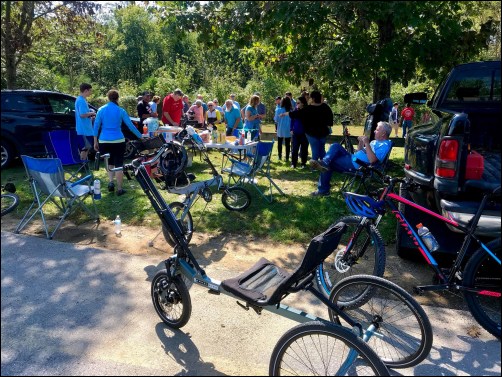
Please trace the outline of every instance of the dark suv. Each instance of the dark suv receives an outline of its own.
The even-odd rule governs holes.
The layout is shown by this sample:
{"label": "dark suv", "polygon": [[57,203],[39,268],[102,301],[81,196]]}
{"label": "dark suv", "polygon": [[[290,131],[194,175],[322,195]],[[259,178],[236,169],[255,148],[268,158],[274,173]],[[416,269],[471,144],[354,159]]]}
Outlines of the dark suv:
{"label": "dark suv", "polygon": [[[74,106],[76,98],[72,96],[56,92],[37,90],[1,90],[1,169],[5,168],[12,162],[14,158],[23,154],[34,156],[40,156],[46,154],[42,136],[44,132],[59,129],[75,129],[75,119]],[[137,139],[124,124],[122,130],[127,140]],[[132,149],[128,148],[125,157],[129,159],[132,155]],[[95,107],[89,106],[96,111]]]}

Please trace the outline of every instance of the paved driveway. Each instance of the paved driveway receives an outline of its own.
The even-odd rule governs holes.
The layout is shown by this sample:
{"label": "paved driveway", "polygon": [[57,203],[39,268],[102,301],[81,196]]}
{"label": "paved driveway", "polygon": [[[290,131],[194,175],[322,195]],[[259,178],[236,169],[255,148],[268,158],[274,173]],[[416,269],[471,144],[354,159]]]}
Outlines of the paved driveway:
{"label": "paved driveway", "polygon": [[[230,297],[210,295],[200,287],[190,289],[193,305],[191,321],[181,330],[171,330],[162,323],[154,311],[150,297],[150,280],[159,268],[159,257],[133,255],[58,242],[30,236],[1,232],[1,375],[267,375],[270,354],[279,337],[296,323],[265,311],[260,317],[252,311],[242,310]],[[483,330],[479,339],[466,336],[466,329],[475,323],[466,311],[425,307],[434,328],[434,347],[427,360],[414,368],[393,371],[394,375],[501,375],[500,342]],[[301,309],[326,317],[314,300],[300,295],[290,296],[287,303]],[[219,268],[217,262],[206,267],[208,275],[222,280],[242,272]]]}

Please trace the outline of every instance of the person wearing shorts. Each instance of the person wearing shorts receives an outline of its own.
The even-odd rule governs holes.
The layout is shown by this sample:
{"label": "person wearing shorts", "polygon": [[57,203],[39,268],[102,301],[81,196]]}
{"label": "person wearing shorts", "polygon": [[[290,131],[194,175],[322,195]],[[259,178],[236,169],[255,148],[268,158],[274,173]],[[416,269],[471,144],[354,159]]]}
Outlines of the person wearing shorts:
{"label": "person wearing shorts", "polygon": [[80,93],[75,102],[75,108],[76,130],[77,134],[83,138],[83,142],[80,146],[80,156],[81,160],[87,160],[88,152],[92,149],[93,143],[93,130],[92,121],[97,114],[91,109],[89,107],[86,99],[90,96],[93,87],[87,83],[82,83],[80,86]]}
{"label": "person wearing shorts", "polygon": [[[143,137],[133,124],[126,111],[118,105],[119,93],[115,90],[110,90],[107,95],[110,102],[100,108],[97,113],[94,125],[94,148],[102,154],[110,153],[109,165],[111,169],[123,166],[125,147],[125,138],[121,129],[122,122],[124,122],[131,132],[139,138]],[[123,178],[123,171],[111,172],[109,170],[108,175],[109,179],[108,188],[109,193],[115,191],[115,187],[114,178],[116,178],[117,186],[117,196],[122,196],[126,191],[122,188]]]}

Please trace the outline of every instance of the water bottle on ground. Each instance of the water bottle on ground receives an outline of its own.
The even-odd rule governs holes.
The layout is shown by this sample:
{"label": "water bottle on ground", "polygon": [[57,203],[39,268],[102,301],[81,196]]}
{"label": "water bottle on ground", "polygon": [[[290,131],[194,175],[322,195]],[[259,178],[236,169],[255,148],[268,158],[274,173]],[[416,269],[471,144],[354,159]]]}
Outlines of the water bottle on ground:
{"label": "water bottle on ground", "polygon": [[436,251],[439,247],[439,245],[435,238],[432,234],[427,227],[426,227],[422,225],[424,224],[421,223],[417,224],[418,234],[430,252]]}
{"label": "water bottle on ground", "polygon": [[116,235],[120,235],[121,233],[121,220],[119,215],[117,215],[116,219],[114,221],[115,229],[115,233]]}
{"label": "water bottle on ground", "polygon": [[93,186],[93,190],[94,200],[98,200],[101,199],[101,193],[100,184],[100,180],[95,178]]}

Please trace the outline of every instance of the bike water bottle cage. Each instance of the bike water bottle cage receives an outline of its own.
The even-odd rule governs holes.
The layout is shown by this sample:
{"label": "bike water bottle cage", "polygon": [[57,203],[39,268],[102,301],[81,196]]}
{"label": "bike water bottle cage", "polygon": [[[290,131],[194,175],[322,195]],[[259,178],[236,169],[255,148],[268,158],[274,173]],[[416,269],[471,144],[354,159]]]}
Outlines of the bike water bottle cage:
{"label": "bike water bottle cage", "polygon": [[379,214],[383,214],[385,210],[385,202],[381,201],[376,201],[370,197],[366,195],[362,195],[348,192],[343,193],[346,203],[350,210],[355,214],[359,216],[370,218],[376,218]]}

